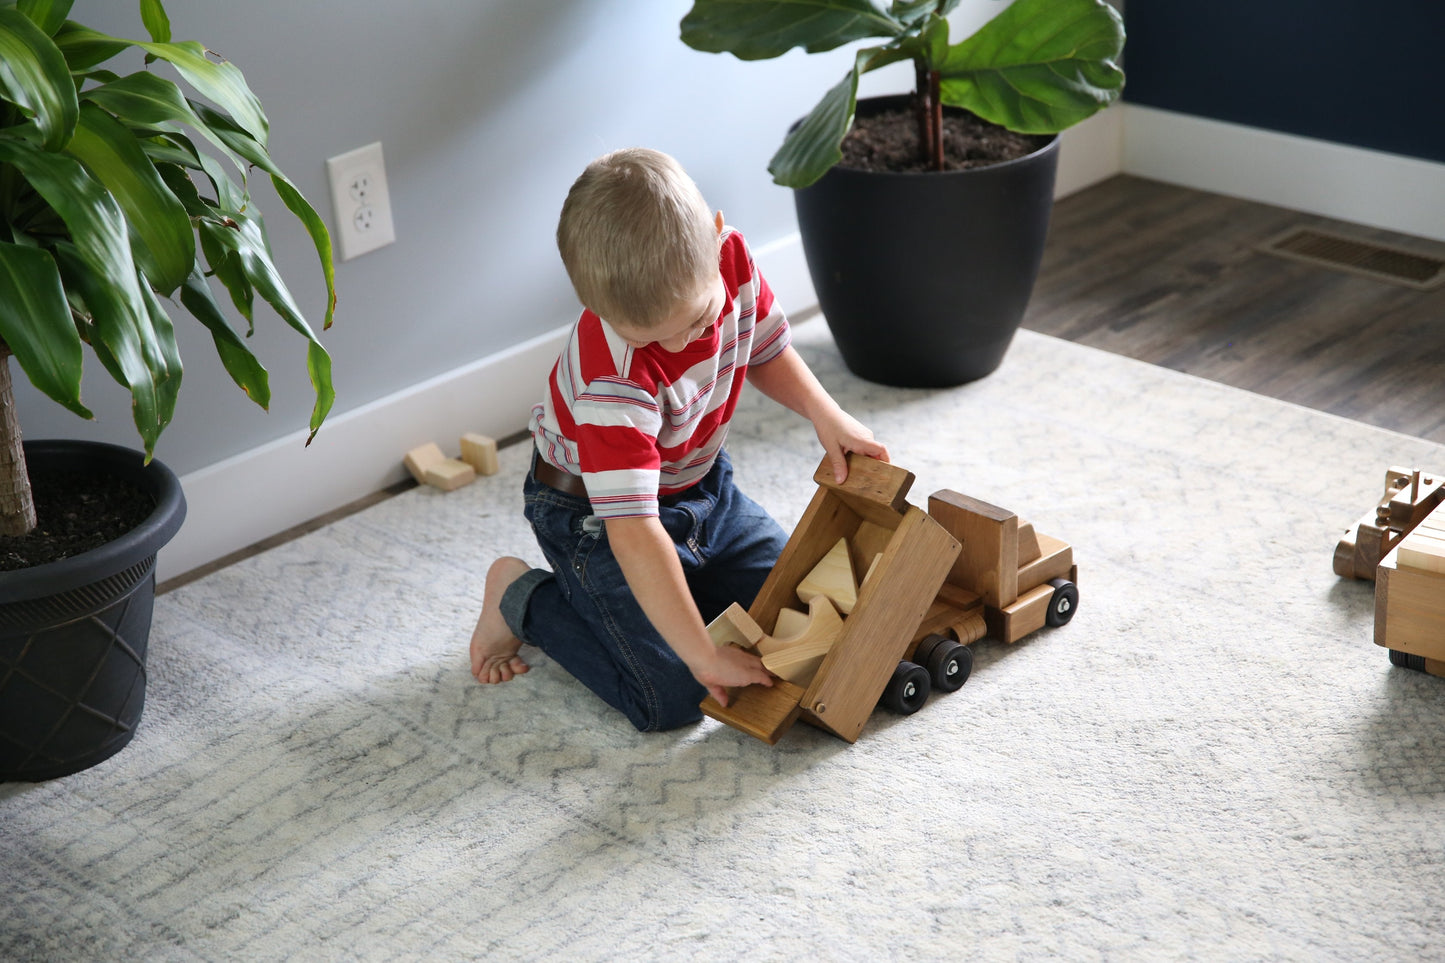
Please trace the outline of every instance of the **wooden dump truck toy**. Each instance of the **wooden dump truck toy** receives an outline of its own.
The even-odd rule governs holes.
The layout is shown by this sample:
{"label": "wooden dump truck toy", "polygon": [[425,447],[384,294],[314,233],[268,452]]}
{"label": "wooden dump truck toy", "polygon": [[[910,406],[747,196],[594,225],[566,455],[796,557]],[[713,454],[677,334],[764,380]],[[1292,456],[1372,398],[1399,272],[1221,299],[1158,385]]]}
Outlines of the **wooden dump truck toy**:
{"label": "wooden dump truck toy", "polygon": [[955,691],[967,680],[973,662],[969,645],[986,635],[1010,644],[1042,627],[1064,625],[1078,606],[1077,571],[1070,545],[1037,532],[1014,513],[946,489],[931,495],[926,512],[905,501],[915,475],[901,468],[859,455],[850,455],[848,478],[839,486],[826,458],[813,476],[819,488],[749,610],[733,604],[708,627],[716,644],[733,644],[756,652],[776,678],[772,687],[756,685],[732,690],[726,707],[709,697],[701,704],[705,714],[773,745],[798,718],[853,743],[873,710],[879,704],[905,715],[922,707],[932,690]]}
{"label": "wooden dump truck toy", "polygon": [[1391,467],[1386,474],[1384,495],[1374,510],[1359,521],[1338,543],[1334,557],[1334,570],[1339,576],[1375,580],[1374,642],[1388,650],[1392,664],[1445,677],[1445,475]]}

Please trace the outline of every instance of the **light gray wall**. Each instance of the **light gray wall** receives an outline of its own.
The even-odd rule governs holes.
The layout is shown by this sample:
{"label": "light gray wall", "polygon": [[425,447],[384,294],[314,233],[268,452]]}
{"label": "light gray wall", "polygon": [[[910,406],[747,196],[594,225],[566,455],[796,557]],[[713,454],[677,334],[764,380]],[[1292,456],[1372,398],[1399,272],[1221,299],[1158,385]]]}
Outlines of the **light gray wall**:
{"label": "light gray wall", "polygon": [[[167,0],[175,38],[200,40],[240,67],[271,118],[273,155],[327,220],[333,223],[324,159],[377,140],[384,143],[397,243],[337,266],[338,308],[334,327],[321,338],[334,358],[337,415],[565,324],[577,310],[553,243],[555,219],[567,187],[590,157],[638,143],[674,153],[713,203],[758,246],[796,230],[790,192],[772,184],[764,168],[790,122],[807,111],[850,62],[843,50],[809,58],[797,51],[775,61],[748,63],[689,50],[677,39],[687,0],[413,0],[401,4],[320,0]],[[186,371],[176,418],[161,439],[156,455],[183,474],[305,428],[311,402],[301,342],[261,305],[254,348],[271,371],[273,402],[268,414],[246,400],[221,369],[207,335],[180,308],[174,312]],[[90,437],[138,447],[126,396],[88,356],[85,401],[98,413],[97,423],[85,423],[16,380],[25,437]],[[252,181],[282,270],[308,317],[319,324],[323,294],[314,252],[267,185]],[[79,0],[70,18],[123,37],[143,37],[135,0]],[[870,77],[865,94],[907,90],[909,77],[895,71]],[[997,2],[971,0],[994,12]]]}

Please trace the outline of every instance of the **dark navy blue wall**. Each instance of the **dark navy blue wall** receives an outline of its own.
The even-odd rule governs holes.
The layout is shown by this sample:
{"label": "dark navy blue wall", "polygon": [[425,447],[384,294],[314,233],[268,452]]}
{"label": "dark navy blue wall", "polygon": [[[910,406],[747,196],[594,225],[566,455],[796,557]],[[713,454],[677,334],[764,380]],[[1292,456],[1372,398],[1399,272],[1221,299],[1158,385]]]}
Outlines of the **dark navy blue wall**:
{"label": "dark navy blue wall", "polygon": [[1445,163],[1445,0],[1126,0],[1125,100],[1133,103]]}

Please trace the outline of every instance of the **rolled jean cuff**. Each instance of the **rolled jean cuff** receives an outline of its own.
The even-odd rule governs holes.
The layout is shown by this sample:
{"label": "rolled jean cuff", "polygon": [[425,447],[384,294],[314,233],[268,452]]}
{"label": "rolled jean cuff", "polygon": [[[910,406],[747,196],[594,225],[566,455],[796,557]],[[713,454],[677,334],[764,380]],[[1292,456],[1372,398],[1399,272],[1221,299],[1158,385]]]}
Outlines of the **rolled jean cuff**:
{"label": "rolled jean cuff", "polygon": [[519,576],[505,591],[499,603],[500,614],[515,637],[527,644],[533,644],[523,632],[523,627],[532,594],[544,582],[554,577],[551,571],[534,568]]}

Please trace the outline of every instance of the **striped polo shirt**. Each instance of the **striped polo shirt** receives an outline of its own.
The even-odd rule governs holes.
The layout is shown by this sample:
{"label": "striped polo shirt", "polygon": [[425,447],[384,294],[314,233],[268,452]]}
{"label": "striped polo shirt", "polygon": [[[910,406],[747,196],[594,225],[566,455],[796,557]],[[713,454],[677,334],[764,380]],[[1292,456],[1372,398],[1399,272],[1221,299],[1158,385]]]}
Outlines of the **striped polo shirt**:
{"label": "striped polo shirt", "polygon": [[593,312],[584,309],[551,373],[546,398],[533,409],[530,427],[540,457],[559,469],[582,476],[595,514],[604,518],[658,515],[658,498],[684,490],[706,476],[724,442],[749,365],[766,363],[779,355],[790,342],[789,326],[740,233],[725,227],[721,240],[720,271],[726,296],[723,310],[711,329],[681,351],[669,352],[657,343],[634,349]]}

